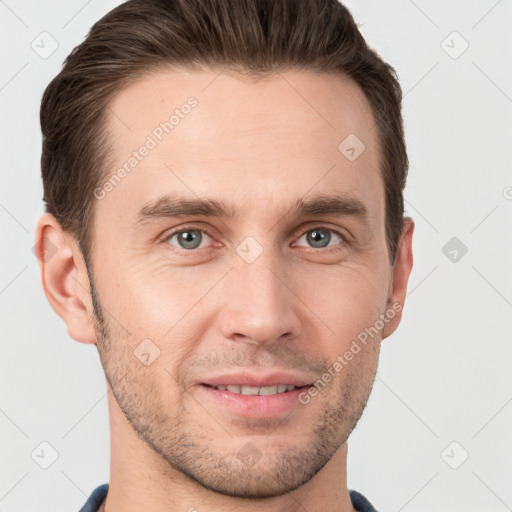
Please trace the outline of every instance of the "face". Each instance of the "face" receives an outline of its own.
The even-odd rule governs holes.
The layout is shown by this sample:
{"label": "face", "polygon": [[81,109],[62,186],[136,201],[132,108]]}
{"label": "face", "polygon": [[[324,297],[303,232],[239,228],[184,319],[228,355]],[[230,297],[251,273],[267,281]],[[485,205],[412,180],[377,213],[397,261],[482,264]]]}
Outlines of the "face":
{"label": "face", "polygon": [[[292,71],[271,75],[256,81],[213,71],[168,70],[152,74],[124,89],[110,104],[108,124],[113,143],[112,163],[96,192],[93,248],[90,261],[98,351],[118,406],[138,436],[173,468],[205,487],[222,494],[241,497],[268,497],[287,493],[312,479],[343,445],[363,412],[375,377],[380,345],[390,309],[391,270],[385,237],[383,181],[378,171],[380,165],[377,132],[368,102],[356,85],[339,76]],[[279,394],[271,385],[264,396],[240,396],[238,388],[214,389],[214,385],[233,385],[245,378],[266,382],[275,375],[274,384],[306,386]],[[352,133],[351,144],[339,146]]]}

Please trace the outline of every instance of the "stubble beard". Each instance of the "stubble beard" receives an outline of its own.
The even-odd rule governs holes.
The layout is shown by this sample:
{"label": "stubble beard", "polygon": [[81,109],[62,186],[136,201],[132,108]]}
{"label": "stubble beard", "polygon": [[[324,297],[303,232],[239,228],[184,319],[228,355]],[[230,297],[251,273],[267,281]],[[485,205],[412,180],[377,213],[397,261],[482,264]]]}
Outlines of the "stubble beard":
{"label": "stubble beard", "polygon": [[[219,446],[218,439],[211,435],[218,423],[199,407],[204,413],[201,418],[194,418],[185,404],[194,405],[195,399],[185,400],[185,391],[179,386],[179,409],[172,418],[158,395],[158,387],[138,377],[136,360],[129,350],[114,346],[122,341],[122,331],[113,324],[108,325],[90,270],[87,265],[94,312],[94,318],[99,356],[111,391],[124,415],[138,437],[168,464],[168,476],[176,471],[185,476],[190,483],[223,495],[238,498],[263,499],[287,494],[308,482],[323,468],[349,436],[359,420],[366,406],[375,379],[376,367],[371,377],[365,379],[366,389],[361,387],[359,368],[355,365],[348,369],[341,388],[337,390],[336,399],[322,400],[322,410],[308,440],[308,446],[293,446],[288,443],[273,443],[272,433],[280,429],[273,424],[266,427],[263,420],[256,429],[258,435],[245,440],[229,434],[229,445]],[[240,455],[249,446],[256,455],[249,464]],[[234,429],[229,425],[225,425],[222,435]]]}

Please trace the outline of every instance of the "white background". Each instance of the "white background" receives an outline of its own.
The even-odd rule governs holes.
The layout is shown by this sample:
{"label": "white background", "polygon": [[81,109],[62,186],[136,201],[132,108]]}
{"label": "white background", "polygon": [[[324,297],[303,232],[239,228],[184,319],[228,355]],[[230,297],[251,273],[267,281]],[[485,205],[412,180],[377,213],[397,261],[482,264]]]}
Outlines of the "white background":
{"label": "white background", "polygon": [[[395,334],[383,342],[377,379],[366,410],[349,441],[348,487],[363,492],[380,512],[459,511],[503,512],[512,509],[512,376],[512,228],[512,2],[508,0],[463,1],[351,0],[346,2],[367,41],[396,69],[404,92],[403,111],[411,166],[406,194],[406,213],[416,220],[414,243],[415,262],[401,326]],[[96,486],[109,480],[109,433],[105,378],[94,346],[77,343],[68,336],[64,323],[51,309],[42,290],[37,262],[32,252],[35,225],[43,210],[39,163],[41,144],[39,109],[43,89],[58,72],[65,57],[84,37],[92,24],[120,2],[114,1],[4,1],[0,2],[0,45],[1,169],[0,206],[1,239],[0,292],[1,335],[0,356],[0,511],[5,512],[24,510],[61,512],[79,509]],[[30,455],[45,440],[58,452],[58,459],[47,469],[40,468]],[[30,46],[46,30],[58,44],[57,51],[42,59]],[[453,263],[441,250],[455,236],[469,249]]]}

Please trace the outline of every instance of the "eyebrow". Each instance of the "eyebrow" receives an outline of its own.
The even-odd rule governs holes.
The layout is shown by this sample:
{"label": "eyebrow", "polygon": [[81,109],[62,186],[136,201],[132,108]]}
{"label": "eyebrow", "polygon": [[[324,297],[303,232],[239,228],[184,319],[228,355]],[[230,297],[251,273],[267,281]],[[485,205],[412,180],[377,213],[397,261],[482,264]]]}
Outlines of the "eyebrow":
{"label": "eyebrow", "polygon": [[[210,198],[188,198],[176,195],[166,195],[148,203],[141,208],[136,217],[138,223],[140,224],[154,220],[195,216],[217,217],[225,219],[231,219],[236,217],[238,212],[235,206],[222,201]],[[365,205],[357,198],[346,195],[316,195],[306,198],[299,198],[287,214],[299,218],[311,216],[325,216],[354,217],[364,223],[368,222],[368,211]]]}

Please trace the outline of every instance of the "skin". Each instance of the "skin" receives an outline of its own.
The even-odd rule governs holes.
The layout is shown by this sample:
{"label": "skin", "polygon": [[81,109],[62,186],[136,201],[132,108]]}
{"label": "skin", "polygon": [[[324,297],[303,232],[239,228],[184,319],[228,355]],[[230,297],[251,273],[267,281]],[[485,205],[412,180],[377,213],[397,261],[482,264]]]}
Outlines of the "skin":
{"label": "skin", "polygon": [[[399,310],[307,405],[297,404],[288,414],[270,418],[246,418],[222,408],[207,398],[199,382],[207,376],[238,368],[254,372],[291,371],[317,381],[350,346],[353,340],[396,304],[403,305],[412,264],[413,220],[405,218],[395,266],[391,266],[385,238],[384,195],[377,132],[369,103],[356,85],[340,76],[288,70],[255,81],[217,70],[168,69],[149,74],[119,93],[111,103],[108,124],[114,145],[112,165],[105,178],[124,163],[161,121],[193,95],[199,104],[104,198],[96,201],[90,282],[85,262],[73,236],[63,231],[53,217],[45,213],[38,223],[36,238],[43,250],[48,240],[58,249],[48,261],[40,260],[43,286],[50,304],[66,323],[69,335],[78,342],[96,344],[106,374],[111,432],[111,476],[106,511],[203,511],[353,511],[346,482],[347,440],[365,408],[375,378],[381,341],[394,332],[402,318]],[[208,197],[231,203],[238,210],[234,218],[195,216],[153,219],[142,224],[136,222],[137,211],[164,193],[177,193],[193,199]],[[296,200],[318,194],[343,194],[360,200],[367,209],[367,221],[351,215],[313,215],[299,219],[289,213]],[[337,147],[351,132],[364,142],[366,150],[352,162]],[[134,356],[134,349],[148,338],[161,352],[148,367]],[[248,235],[255,239],[263,252],[250,264],[235,251]],[[196,249],[184,244],[179,235],[168,237],[172,230],[195,230]],[[252,466],[238,455],[245,446],[260,456]],[[313,228],[323,228],[323,238],[311,238]]]}

